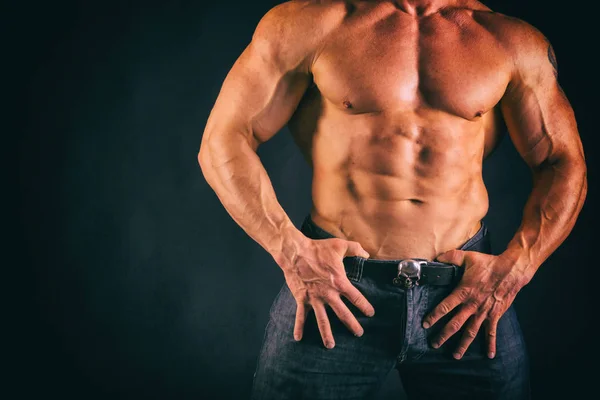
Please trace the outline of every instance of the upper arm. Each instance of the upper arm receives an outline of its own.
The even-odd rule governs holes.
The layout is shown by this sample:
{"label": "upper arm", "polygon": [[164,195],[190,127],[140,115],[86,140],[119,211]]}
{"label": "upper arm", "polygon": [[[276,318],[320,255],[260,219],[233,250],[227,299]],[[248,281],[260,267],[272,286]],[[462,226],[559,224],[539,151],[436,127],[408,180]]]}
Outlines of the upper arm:
{"label": "upper arm", "polygon": [[508,46],[513,58],[513,72],[505,94],[501,101],[501,109],[511,138],[517,150],[529,166],[534,169],[547,164],[554,164],[566,161],[584,164],[583,151],[573,111],[557,80],[557,64],[552,47],[548,41],[539,31],[521,21],[513,30],[511,42]]}
{"label": "upper arm", "polygon": [[221,139],[230,142],[238,142],[244,138],[255,149],[274,135],[289,121],[311,81],[311,65],[324,29],[316,29],[310,24],[317,24],[314,7],[307,1],[292,1],[276,6],[264,15],[258,24],[250,42],[228,72],[207,122],[202,140]]}

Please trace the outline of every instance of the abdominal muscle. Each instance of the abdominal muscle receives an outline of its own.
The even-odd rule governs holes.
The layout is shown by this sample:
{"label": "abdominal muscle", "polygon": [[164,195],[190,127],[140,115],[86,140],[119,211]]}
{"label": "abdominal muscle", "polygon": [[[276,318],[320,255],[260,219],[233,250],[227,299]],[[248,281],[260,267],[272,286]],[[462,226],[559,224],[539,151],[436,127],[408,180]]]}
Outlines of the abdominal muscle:
{"label": "abdominal muscle", "polygon": [[[486,193],[478,188],[478,184],[472,184],[473,191],[481,192],[465,201],[461,200],[464,196],[431,197],[418,199],[410,198],[391,200],[378,199],[367,194],[358,196],[347,190],[331,191],[331,188],[344,186],[343,178],[318,181],[313,185],[313,207],[310,215],[317,225],[337,237],[359,242],[372,259],[398,259],[416,257],[432,260],[442,252],[459,247],[480,229],[480,220],[485,214],[488,206]],[[361,180],[357,178],[355,184],[361,187]],[[333,183],[336,179],[337,185]]]}
{"label": "abdominal muscle", "polygon": [[372,259],[398,259],[416,257],[432,260],[443,252],[460,247],[481,228],[480,221],[488,211],[488,196],[481,174],[484,145],[484,134],[481,123],[435,116],[435,124],[417,124],[415,119],[409,118],[402,123],[391,123],[385,116],[356,115],[321,119],[318,130],[311,134],[301,129],[291,131],[313,168],[312,200],[311,217],[318,226],[337,237],[359,242]]}

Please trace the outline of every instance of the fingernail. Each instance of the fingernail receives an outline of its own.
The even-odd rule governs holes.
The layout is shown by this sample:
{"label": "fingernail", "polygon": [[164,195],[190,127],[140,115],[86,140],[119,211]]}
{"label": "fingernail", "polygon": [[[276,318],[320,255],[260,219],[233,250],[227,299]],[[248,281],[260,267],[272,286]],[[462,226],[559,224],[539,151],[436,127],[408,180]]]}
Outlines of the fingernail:
{"label": "fingernail", "polygon": [[364,332],[360,332],[353,334],[357,337],[361,337],[362,336]]}
{"label": "fingernail", "polygon": [[301,339],[301,337],[294,336],[294,340],[296,341],[300,341]]}
{"label": "fingernail", "polygon": [[436,342],[432,344],[432,347],[437,349],[438,348],[440,347],[440,344]]}
{"label": "fingernail", "polygon": [[332,349],[334,347],[334,343],[332,342],[327,342],[326,346],[328,349]]}
{"label": "fingernail", "polygon": [[494,358],[495,354],[494,352],[490,352],[489,351],[488,356],[490,359]]}
{"label": "fingernail", "polygon": [[429,322],[425,321],[422,326],[424,327],[422,328],[428,329],[430,326]]}
{"label": "fingernail", "polygon": [[373,317],[375,314],[375,312],[373,311],[368,314],[366,315],[369,317]]}
{"label": "fingernail", "polygon": [[454,353],[453,355],[456,360],[457,358],[457,360],[461,358],[463,356],[459,353]]}

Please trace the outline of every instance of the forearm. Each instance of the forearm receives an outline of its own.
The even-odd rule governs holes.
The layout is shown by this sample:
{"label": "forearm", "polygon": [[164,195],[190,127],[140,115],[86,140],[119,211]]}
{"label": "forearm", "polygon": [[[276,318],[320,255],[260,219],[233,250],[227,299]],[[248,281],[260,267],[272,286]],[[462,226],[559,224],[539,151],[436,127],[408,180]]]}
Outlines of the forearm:
{"label": "forearm", "polygon": [[522,223],[501,256],[511,263],[515,270],[525,283],[529,282],[542,263],[555,251],[571,232],[586,197],[587,189],[586,169],[583,161],[564,159],[559,162],[543,166],[534,172],[533,188],[524,208]]}
{"label": "forearm", "polygon": [[246,141],[242,140],[231,144],[212,141],[203,144],[198,157],[202,171],[207,181],[218,197],[226,210],[239,226],[271,255],[282,269],[286,269],[292,265],[299,249],[308,240],[293,224],[277,200],[273,187],[266,171],[254,149]]}

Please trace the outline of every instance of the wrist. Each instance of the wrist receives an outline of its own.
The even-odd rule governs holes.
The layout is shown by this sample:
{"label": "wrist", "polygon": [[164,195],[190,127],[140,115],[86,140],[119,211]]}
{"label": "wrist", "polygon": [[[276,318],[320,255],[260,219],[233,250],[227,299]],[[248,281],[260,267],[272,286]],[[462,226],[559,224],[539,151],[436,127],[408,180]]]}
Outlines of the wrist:
{"label": "wrist", "polygon": [[509,245],[506,250],[498,256],[504,265],[509,265],[513,274],[518,277],[522,287],[529,283],[535,273],[529,252],[522,248]]}
{"label": "wrist", "polygon": [[280,230],[275,246],[269,251],[275,261],[284,272],[293,268],[296,263],[296,260],[298,256],[308,245],[311,239],[307,237],[290,222]]}

